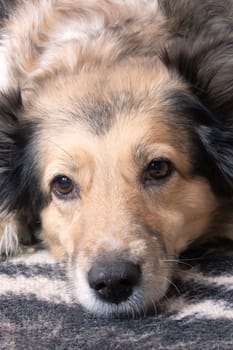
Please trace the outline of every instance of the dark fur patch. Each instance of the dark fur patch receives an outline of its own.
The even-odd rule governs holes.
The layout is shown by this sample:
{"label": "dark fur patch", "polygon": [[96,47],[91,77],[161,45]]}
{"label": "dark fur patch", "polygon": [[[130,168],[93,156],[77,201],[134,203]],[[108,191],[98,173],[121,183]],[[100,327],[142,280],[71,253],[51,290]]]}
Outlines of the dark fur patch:
{"label": "dark fur patch", "polygon": [[171,32],[179,37],[194,39],[201,33],[204,34],[204,38],[212,36],[214,38],[220,34],[225,34],[230,31],[232,31],[233,4],[232,0],[226,0],[222,1],[214,0],[197,0],[193,1],[181,0],[159,0],[159,4],[166,16],[169,20],[168,24]]}
{"label": "dark fur patch", "polygon": [[174,70],[189,83],[190,91],[201,100],[202,104],[212,112],[217,120],[232,122],[233,118],[232,112],[233,108],[233,79],[232,75],[233,67],[233,37],[227,38],[220,36],[214,40],[200,36],[193,43],[180,40],[163,51],[161,56],[163,61],[170,70]]}
{"label": "dark fur patch", "polygon": [[21,97],[19,91],[12,91],[7,97],[2,94],[0,100],[1,119],[0,120],[0,178],[0,191],[1,205],[4,210],[11,211],[16,210],[20,212],[29,211],[36,217],[38,212],[42,207],[45,200],[41,192],[38,180],[39,176],[34,167],[36,159],[32,152],[32,147],[31,143],[36,125],[32,123],[22,124],[20,123],[18,115],[22,112],[23,109]]}
{"label": "dark fur patch", "polygon": [[103,135],[109,131],[113,124],[117,114],[125,113],[129,113],[135,110],[138,110],[141,103],[143,106],[143,101],[136,99],[131,90],[126,90],[119,93],[115,92],[110,92],[107,98],[97,99],[91,95],[87,95],[72,106],[73,110],[71,114],[72,119],[65,121],[68,123],[74,120],[78,120],[85,123],[89,127],[90,131],[99,136]]}
{"label": "dark fur patch", "polygon": [[199,144],[201,148],[199,152],[202,156],[203,160],[200,169],[205,169],[204,173],[219,195],[226,195],[232,197],[233,191],[233,93],[233,80],[232,76],[233,66],[233,38],[218,37],[216,40],[201,36],[196,38],[196,41],[191,43],[180,40],[174,45],[169,46],[163,53],[161,57],[168,69],[184,79],[188,83],[190,94],[194,95],[194,99],[189,98],[182,96],[176,96],[177,101],[176,105],[183,106],[186,111],[187,116],[191,115],[194,122],[194,128]]}
{"label": "dark fur patch", "polygon": [[173,119],[173,127],[178,128],[184,128],[189,135],[192,147],[191,148],[190,160],[193,165],[193,171],[194,175],[198,175],[206,177],[210,183],[214,192],[219,196],[232,197],[233,193],[233,127],[228,127],[215,118],[213,114],[195,97],[180,91],[175,91],[170,93],[167,98],[166,105]]}
{"label": "dark fur patch", "polygon": [[0,0],[0,27],[2,22],[1,20],[7,17],[8,17],[9,12],[13,10],[11,9],[14,8],[16,4],[16,0]]}

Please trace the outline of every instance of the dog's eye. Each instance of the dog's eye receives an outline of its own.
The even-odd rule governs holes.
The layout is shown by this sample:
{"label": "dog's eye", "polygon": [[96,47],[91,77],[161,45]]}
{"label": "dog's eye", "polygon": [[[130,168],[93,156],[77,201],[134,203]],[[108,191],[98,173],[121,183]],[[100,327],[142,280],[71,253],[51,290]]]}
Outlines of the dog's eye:
{"label": "dog's eye", "polygon": [[146,183],[152,180],[161,180],[171,175],[173,169],[173,165],[171,161],[169,159],[163,158],[158,158],[153,160],[152,160],[147,167],[144,174],[143,179],[145,183]]}
{"label": "dog's eye", "polygon": [[52,182],[52,191],[57,197],[61,199],[65,197],[66,199],[69,195],[69,197],[76,192],[77,192],[76,188],[72,180],[68,177],[64,175],[59,175],[54,178]]}

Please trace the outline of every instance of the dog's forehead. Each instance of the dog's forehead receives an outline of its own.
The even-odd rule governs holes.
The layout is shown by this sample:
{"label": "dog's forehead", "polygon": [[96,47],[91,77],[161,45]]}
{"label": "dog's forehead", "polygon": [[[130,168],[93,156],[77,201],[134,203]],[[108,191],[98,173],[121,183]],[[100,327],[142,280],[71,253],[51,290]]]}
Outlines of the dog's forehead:
{"label": "dog's forehead", "polygon": [[144,116],[146,114],[157,117],[161,112],[164,96],[168,89],[181,84],[176,79],[172,79],[168,71],[158,59],[152,62],[145,62],[142,60],[138,59],[125,64],[121,63],[111,68],[101,68],[91,71],[83,71],[76,74],[63,74],[55,76],[48,80],[43,81],[41,86],[38,87],[35,98],[31,97],[29,104],[32,109],[29,113],[29,119],[39,116],[43,121],[44,124],[49,124],[74,123],[78,121],[89,127],[90,131],[97,135],[102,135],[109,131],[117,118],[121,115],[130,115],[131,118]]}
{"label": "dog's forehead", "polygon": [[59,77],[51,82],[44,84],[43,89],[36,100],[35,105],[30,112],[32,118],[39,116],[41,128],[39,135],[40,148],[45,154],[62,156],[66,157],[66,152],[72,155],[86,153],[93,155],[108,153],[113,156],[119,154],[132,157],[132,151],[135,152],[148,145],[155,144],[163,144],[182,149],[185,139],[180,140],[171,125],[166,106],[168,97],[170,91],[181,86],[179,80],[171,78],[169,74],[160,63],[151,70],[138,63],[129,67],[118,67],[109,70],[89,73],[84,73],[77,76]]}

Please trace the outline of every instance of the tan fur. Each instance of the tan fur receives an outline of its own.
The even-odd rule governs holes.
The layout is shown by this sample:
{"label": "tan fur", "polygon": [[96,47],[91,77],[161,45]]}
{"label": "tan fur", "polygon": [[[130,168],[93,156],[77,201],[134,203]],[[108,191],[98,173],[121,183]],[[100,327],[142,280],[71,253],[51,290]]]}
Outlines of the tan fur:
{"label": "tan fur", "polygon": [[[3,32],[2,46],[7,53],[11,84],[19,84],[25,93],[34,88],[35,81],[43,79],[47,76],[68,71],[72,74],[85,66],[93,67],[104,62],[110,64],[118,59],[125,51],[137,49],[139,40],[143,44],[145,53],[154,42],[155,33],[157,40],[157,46],[168,35],[164,28],[165,20],[156,6],[149,5],[147,1],[140,0],[136,2],[134,6],[130,5],[130,1],[109,1],[103,0],[96,2],[91,0],[85,1],[41,0],[43,1],[20,1],[18,5],[19,11],[15,11]],[[81,34],[79,40],[72,40],[72,34],[68,35],[68,38],[64,38],[64,30],[74,25],[74,31]],[[122,45],[119,41],[120,32],[125,33],[125,26],[127,26],[127,33],[133,35],[129,42]],[[144,31],[152,33],[145,38]],[[144,14],[143,21],[140,19],[142,10]]]}
{"label": "tan fur", "polygon": [[[23,121],[40,121],[40,128],[35,137],[32,147],[36,148],[36,165],[43,194],[50,200],[41,213],[43,239],[57,258],[67,261],[75,295],[86,308],[98,313],[136,312],[153,305],[162,298],[168,289],[175,261],[180,252],[196,239],[208,233],[220,202],[213,193],[207,180],[191,173],[191,143],[185,130],[176,135],[169,121],[169,112],[166,102],[166,93],[173,89],[191,94],[185,83],[175,74],[167,70],[158,58],[159,46],[163,42],[171,40],[171,34],[166,28],[167,21],[159,8],[146,0],[130,1],[103,0],[99,1],[32,0],[18,2],[18,8],[6,23],[0,54],[9,54],[7,70],[9,74],[2,87],[5,91],[11,86],[21,86],[24,109],[20,116]],[[141,266],[142,278],[135,305],[107,306],[96,300],[87,285],[87,273],[99,258],[106,256],[122,256]],[[151,160],[160,157],[168,157],[176,167],[172,176],[161,185],[149,189],[142,186],[140,179],[142,171]],[[104,120],[102,129],[87,119],[85,107],[112,104],[113,98],[124,106],[131,100],[136,102],[130,108],[122,107]],[[51,184],[55,176],[62,174],[70,177],[78,187],[79,197],[71,200],[61,200],[51,193]],[[121,39],[127,34],[127,40]],[[137,55],[130,55],[137,50]]]}

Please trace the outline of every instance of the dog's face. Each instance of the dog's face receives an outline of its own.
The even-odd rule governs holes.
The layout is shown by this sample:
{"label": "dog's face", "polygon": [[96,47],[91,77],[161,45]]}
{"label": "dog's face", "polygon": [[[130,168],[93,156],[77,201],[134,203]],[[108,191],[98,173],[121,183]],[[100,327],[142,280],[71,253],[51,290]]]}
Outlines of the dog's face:
{"label": "dog's face", "polygon": [[[158,59],[150,68],[140,59],[134,62],[124,63],[105,71],[83,72],[76,76],[59,76],[43,82],[38,88],[36,98],[26,101],[23,117],[26,121],[26,132],[21,130],[21,149],[23,149],[24,169],[20,175],[33,178],[30,191],[31,204],[40,202],[40,213],[44,238],[55,255],[67,259],[70,279],[75,294],[82,305],[93,312],[106,315],[135,314],[153,308],[164,295],[169,285],[177,255],[191,242],[208,230],[214,212],[218,205],[215,186],[206,175],[206,157],[198,131],[200,114],[208,120],[209,115],[191,95],[185,85],[176,74],[169,72]],[[25,193],[18,196],[21,205],[26,197]],[[28,140],[27,124],[29,122],[31,135]],[[22,188],[22,179],[18,186]]]}
{"label": "dog's face", "polygon": [[194,174],[195,157],[190,136],[182,124],[175,121],[174,115],[178,101],[174,101],[173,90],[183,92],[185,86],[176,78],[171,76],[162,64],[157,62],[153,69],[149,69],[140,61],[125,67],[125,64],[108,71],[59,78],[43,85],[43,91],[39,91],[36,101],[29,107],[26,117],[31,120],[36,117],[40,120],[33,147],[36,148],[37,170],[40,175],[39,186],[46,201],[41,216],[44,237],[54,254],[68,259],[70,276],[76,296],[85,307],[97,313],[112,314],[128,313],[132,314],[152,306],[164,295],[168,287],[175,259],[178,253],[207,229],[211,214],[216,206],[216,200],[206,179]]}

